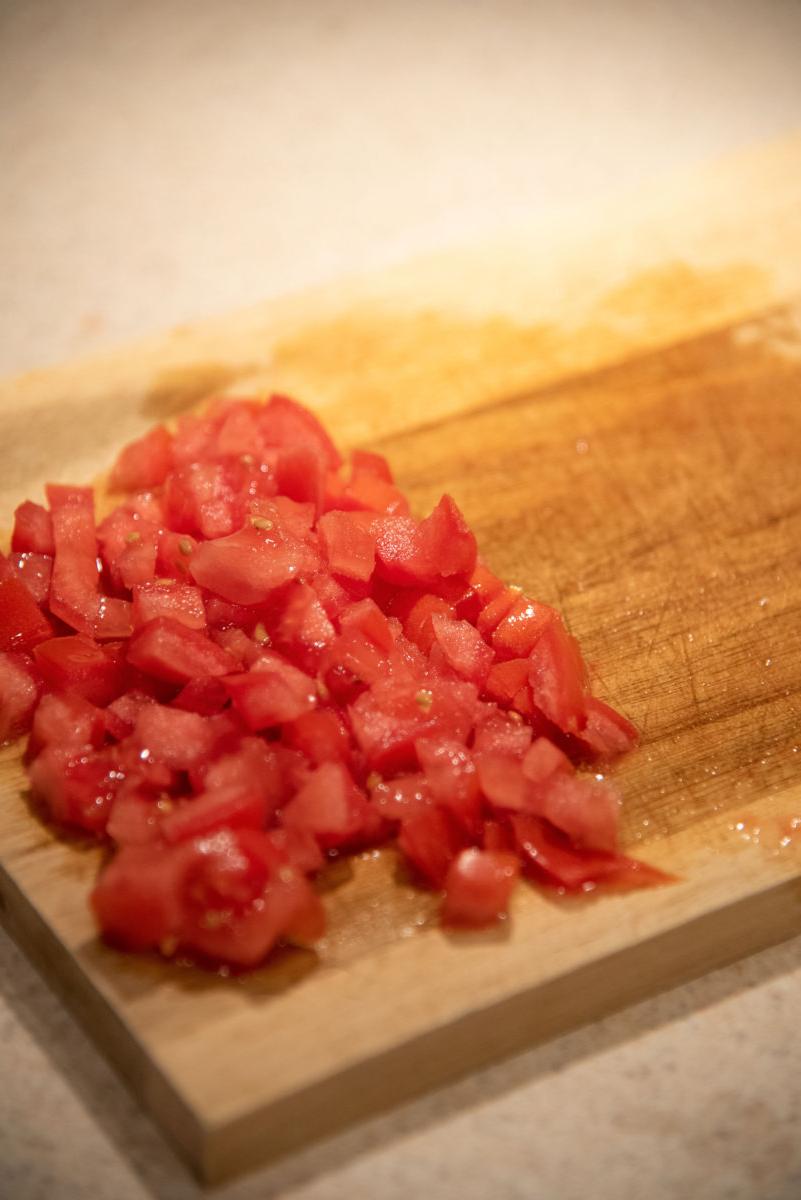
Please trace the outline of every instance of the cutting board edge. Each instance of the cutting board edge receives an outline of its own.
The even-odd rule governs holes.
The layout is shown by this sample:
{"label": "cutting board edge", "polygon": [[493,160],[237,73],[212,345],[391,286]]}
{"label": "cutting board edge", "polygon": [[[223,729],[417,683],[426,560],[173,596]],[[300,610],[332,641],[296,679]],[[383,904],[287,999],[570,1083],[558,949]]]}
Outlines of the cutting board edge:
{"label": "cutting board edge", "polygon": [[246,1114],[218,1123],[208,1122],[172,1082],[155,1054],[149,1054],[135,1033],[29,897],[20,889],[7,865],[0,863],[1,923],[113,1065],[191,1171],[204,1184],[218,1184],[326,1138],[499,1061],[801,933],[801,868],[761,889],[699,912],[688,921],[678,913],[675,925],[652,928],[633,943],[448,1020],[302,1087],[271,1099]]}
{"label": "cutting board edge", "polygon": [[[472,1011],[298,1091],[282,1097],[238,1119],[208,1128],[203,1155],[189,1164],[205,1184],[219,1184],[255,1167],[275,1161],[310,1143],[332,1137],[349,1126],[378,1115],[507,1058],[801,934],[801,871],[755,894],[749,894],[659,932],[552,979]],[[262,1134],[269,1120],[280,1127],[279,1140],[268,1143]],[[489,1040],[485,1034],[491,1022],[493,1033]]]}

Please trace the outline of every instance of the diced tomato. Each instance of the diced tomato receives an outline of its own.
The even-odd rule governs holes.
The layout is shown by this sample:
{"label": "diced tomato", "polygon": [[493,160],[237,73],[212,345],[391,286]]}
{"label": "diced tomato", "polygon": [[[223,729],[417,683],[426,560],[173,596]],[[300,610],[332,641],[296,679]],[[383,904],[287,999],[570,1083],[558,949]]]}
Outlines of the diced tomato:
{"label": "diced tomato", "polygon": [[436,642],[442,651],[446,662],[458,676],[481,686],[486,678],[493,660],[493,651],[469,622],[462,620],[453,620],[442,614],[433,614],[432,619],[432,626]]}
{"label": "diced tomato", "polygon": [[52,819],[60,824],[99,833],[104,830],[113,799],[121,781],[121,777],[110,757],[102,751],[87,752],[80,749],[74,757],[64,747],[51,745],[43,750],[29,766],[29,776],[33,793],[45,806]]}
{"label": "diced tomato", "polygon": [[235,787],[207,792],[185,800],[164,817],[160,824],[160,832],[166,841],[172,843],[210,834],[219,829],[263,829],[269,816],[268,805],[263,795],[256,790],[247,792]]}
{"label": "diced tomato", "polygon": [[480,829],[481,802],[478,776],[472,754],[461,742],[447,739],[421,738],[415,744],[417,756],[435,801],[450,812],[465,830],[476,835]]}
{"label": "diced tomato", "polygon": [[164,426],[157,426],[137,440],[129,444],[121,451],[110,474],[109,486],[112,491],[136,491],[158,486],[164,482],[172,465],[171,456],[172,437]]}
{"label": "diced tomato", "polygon": [[444,598],[434,594],[409,590],[408,604],[404,604],[402,593],[400,602],[393,604],[392,612],[402,620],[404,634],[427,655],[436,641],[433,620],[436,615],[453,618],[455,614],[453,606]]}
{"label": "diced tomato", "polygon": [[357,512],[331,511],[324,514],[317,523],[322,547],[327,559],[330,570],[335,574],[351,579],[366,581],[370,579],[375,567],[376,543],[375,521],[369,514]]}
{"label": "diced tomato", "polygon": [[342,762],[324,762],[314,770],[305,784],[282,810],[282,822],[285,827],[304,830],[314,835],[323,848],[339,847],[355,840],[366,820],[367,802],[363,792],[356,785]]}
{"label": "diced tomato", "polygon": [[162,580],[139,584],[133,587],[133,600],[132,617],[134,629],[139,629],[150,621],[160,617],[169,617],[191,629],[202,630],[206,629],[206,615],[201,590],[195,587],[178,582]]}
{"label": "diced tomato", "polygon": [[8,578],[0,581],[0,652],[21,651],[28,650],[50,637],[53,631],[50,623],[41,611],[30,591],[19,578]]}
{"label": "diced tomato", "polygon": [[0,745],[21,735],[30,727],[41,688],[40,681],[32,661],[27,654],[0,651]]}
{"label": "diced tomato", "polygon": [[476,706],[476,688],[466,683],[440,680],[424,686],[387,680],[376,684],[356,700],[349,710],[351,725],[357,743],[364,754],[369,768],[381,772],[392,773],[416,765],[415,740],[428,736],[448,737],[458,741],[464,741],[474,721]]}
{"label": "diced tomato", "polygon": [[496,626],[492,635],[492,644],[498,654],[515,659],[524,658],[530,654],[544,630],[557,616],[554,610],[547,605],[532,601],[521,594]]}
{"label": "diced tomato", "polygon": [[531,787],[523,772],[521,760],[501,753],[484,752],[477,757],[477,765],[478,777],[483,794],[492,805],[503,810],[524,811],[529,807]]}
{"label": "diced tomato", "polygon": [[285,446],[305,445],[315,449],[329,468],[335,470],[341,465],[342,459],[325,429],[313,413],[289,398],[275,393],[269,399],[267,404],[259,413],[259,425],[268,445]]}
{"label": "diced tomato", "polygon": [[228,537],[222,537],[199,544],[192,555],[190,563],[190,574],[199,585],[224,598],[239,604],[251,605],[264,601],[272,591],[294,578],[299,572],[297,546],[293,543],[278,540],[272,530],[251,525]]}
{"label": "diced tomato", "polygon": [[95,636],[99,641],[120,640],[130,637],[133,630],[132,613],[132,607],[130,602],[124,599],[113,597],[101,596],[98,600],[97,612],[95,622]]}
{"label": "diced tomato", "polygon": [[497,710],[490,710],[481,715],[476,726],[473,742],[474,754],[487,753],[503,754],[521,759],[532,742],[532,729],[520,719],[514,720],[515,713],[508,715]]}
{"label": "diced tomato", "polygon": [[349,731],[342,718],[332,709],[316,708],[302,715],[295,720],[286,724],[284,728],[284,738],[287,744],[301,751],[312,764],[316,766],[324,762],[348,761],[351,753]]}
{"label": "diced tomato", "polygon": [[509,902],[520,873],[520,862],[515,854],[498,850],[482,850],[474,847],[462,851],[450,866],[445,881],[445,893],[442,910],[443,921],[448,924],[476,927],[493,923],[506,914]]}
{"label": "diced tomato", "polygon": [[181,622],[169,617],[160,617],[141,627],[128,642],[127,659],[131,665],[158,679],[176,683],[184,683],[194,678],[225,676],[236,669],[236,661],[201,631],[189,628]]}
{"label": "diced tomato", "polygon": [[366,476],[380,479],[392,485],[394,480],[390,466],[385,457],[378,453],[357,449],[351,452],[350,461],[352,479]]}
{"label": "diced tomato", "polygon": [[156,524],[143,518],[128,506],[120,506],[107,516],[98,526],[97,533],[102,559],[115,587],[122,588],[132,588],[137,584],[152,580],[155,574],[159,530]]}
{"label": "diced tomato", "polygon": [[119,657],[113,650],[102,647],[95,641],[81,634],[53,638],[39,643],[34,649],[34,658],[38,669],[48,687],[57,691],[73,691],[97,705],[104,705],[115,699],[123,691],[124,673]]}
{"label": "diced tomato", "polygon": [[470,585],[480,599],[483,607],[504,590],[504,583],[488,569],[479,559],[470,578]]}
{"label": "diced tomato", "polygon": [[496,663],[490,667],[483,689],[485,695],[503,705],[512,705],[515,698],[523,687],[527,685],[530,666],[528,658],[518,658]]}
{"label": "diced tomato", "polygon": [[299,665],[308,670],[315,670],[325,649],[332,644],[336,636],[335,631],[315,591],[308,584],[298,583],[290,587],[275,636],[275,644]]}
{"label": "diced tomato", "polygon": [[548,781],[535,787],[536,803],[530,807],[567,835],[575,845],[594,850],[613,851],[617,849],[619,820],[621,801],[617,790],[607,782],[585,776],[568,774],[563,771],[557,773]]}
{"label": "diced tomato", "polygon": [[498,626],[521,599],[521,589],[514,587],[504,587],[501,591],[493,594],[482,608],[477,618],[476,625],[479,632],[486,638],[490,638]]}
{"label": "diced tomato", "polygon": [[42,749],[50,745],[78,750],[84,747],[98,748],[105,740],[106,722],[104,711],[77,693],[48,693],[42,697],[34,716],[28,753],[33,757]]}
{"label": "diced tomato", "polygon": [[92,635],[95,631],[99,585],[93,493],[91,489],[48,485],[46,490],[52,518],[55,555],[52,574],[49,605],[52,613],[78,632]]}
{"label": "diced tomato", "polygon": [[573,775],[574,771],[572,764],[566,755],[551,741],[545,737],[539,737],[532,744],[526,752],[522,761],[522,770],[525,777],[532,783],[536,785],[542,785],[548,783],[558,774]]}
{"label": "diced tomato", "polygon": [[14,511],[14,530],[11,536],[11,549],[24,554],[46,554],[52,557],[55,552],[55,544],[53,540],[53,520],[46,508],[30,500],[26,500]]}
{"label": "diced tomato", "polygon": [[455,576],[469,578],[476,564],[476,543],[458,508],[449,496],[444,496],[430,515],[418,524],[411,518],[402,516],[388,517],[376,523],[377,541],[377,569],[382,578],[397,585],[424,587],[444,578]]}
{"label": "diced tomato", "polygon": [[52,571],[52,558],[46,555],[29,552],[14,554],[11,561],[17,576],[27,587],[37,604],[42,605],[48,601]]}
{"label": "diced tomato", "polygon": [[223,681],[235,707],[251,730],[257,731],[295,720],[316,706],[317,691],[313,680],[277,654],[265,652],[249,672],[241,674],[230,674]]}
{"label": "diced tomato", "polygon": [[617,757],[635,748],[640,740],[635,726],[620,713],[597,698],[588,695],[583,699],[586,713],[586,724],[580,735],[580,747],[584,755],[592,761],[607,761]]}
{"label": "diced tomato", "polygon": [[569,635],[560,620],[549,620],[531,652],[529,679],[534,704],[559,728],[569,733],[579,733],[586,724],[586,708],[585,699],[587,687],[586,669],[576,640]]}
{"label": "diced tomato", "polygon": [[212,724],[198,714],[156,704],[148,704],[141,708],[136,719],[134,734],[143,754],[155,759],[174,769],[187,770],[208,757],[218,738]]}
{"label": "diced tomato", "polygon": [[402,821],[398,844],[405,857],[419,874],[431,885],[436,888],[443,887],[452,864],[464,846],[464,839],[451,817],[439,807],[430,807],[413,812],[409,817]]}
{"label": "diced tomato", "polygon": [[670,882],[672,878],[663,872],[640,861],[615,853],[571,847],[569,840],[540,818],[526,815],[516,815],[511,819],[517,844],[527,867],[540,881],[569,892],[590,890],[599,884],[609,884],[624,888],[630,888]]}
{"label": "diced tomato", "polygon": [[310,446],[301,445],[283,448],[277,453],[276,466],[276,480],[280,493],[298,502],[311,504],[315,513],[322,513],[325,489],[324,464],[317,450]]}
{"label": "diced tomato", "polygon": [[402,821],[414,814],[431,806],[433,802],[432,790],[428,779],[422,772],[405,775],[389,780],[377,779],[370,784],[370,802],[384,819],[390,821]]}
{"label": "diced tomato", "polygon": [[388,653],[392,650],[395,638],[389,622],[372,598],[369,597],[343,608],[339,615],[340,628],[343,633],[354,632],[362,635],[374,643],[376,647]]}
{"label": "diced tomato", "polygon": [[[160,578],[170,577],[179,580],[188,580],[190,561],[197,546],[196,540],[188,534],[182,534],[169,530],[163,530],[158,534],[156,565],[156,571]],[[146,578],[137,582],[146,582]]]}

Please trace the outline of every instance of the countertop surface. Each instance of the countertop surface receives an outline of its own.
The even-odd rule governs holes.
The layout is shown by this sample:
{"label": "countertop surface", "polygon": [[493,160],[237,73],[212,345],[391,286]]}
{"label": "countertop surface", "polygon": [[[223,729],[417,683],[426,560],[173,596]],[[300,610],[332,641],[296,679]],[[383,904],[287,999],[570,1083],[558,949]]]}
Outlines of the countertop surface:
{"label": "countertop surface", "polygon": [[[520,0],[408,3],[146,0],[134,6],[119,0],[0,0],[0,371],[7,373],[51,363],[164,327],[475,238],[576,204],[590,207],[624,188],[801,126],[801,5],[788,2],[537,3]],[[797,1029],[801,990],[801,941],[797,939],[528,1052],[215,1192],[227,1200],[350,1196],[550,1200],[696,1197],[793,1200],[801,1194],[801,1057]],[[112,1197],[116,1200],[187,1200],[200,1192],[101,1057],[5,936],[0,941],[0,1195],[13,1200]]]}

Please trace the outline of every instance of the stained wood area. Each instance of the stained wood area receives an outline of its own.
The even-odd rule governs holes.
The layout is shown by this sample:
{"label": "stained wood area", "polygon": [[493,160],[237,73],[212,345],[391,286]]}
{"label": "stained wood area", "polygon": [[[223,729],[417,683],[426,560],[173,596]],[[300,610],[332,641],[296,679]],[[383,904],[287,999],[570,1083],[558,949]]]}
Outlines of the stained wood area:
{"label": "stained wood area", "polygon": [[[197,1172],[217,1180],[624,1003],[801,930],[801,317],[790,296],[801,281],[785,264],[801,263],[801,143],[723,175],[725,186],[705,187],[635,238],[598,241],[593,268],[609,285],[581,317],[565,298],[544,326],[526,265],[539,260],[528,245],[507,258],[456,256],[446,269],[410,270],[403,285],[378,280],[360,295],[395,295],[397,304],[374,309],[343,300],[297,304],[278,333],[274,310],[234,317],[90,363],[30,376],[0,388],[9,469],[0,485],[4,514],[48,477],[89,479],[138,426],[181,409],[206,387],[280,386],[319,408],[336,438],[382,449],[420,512],[449,490],[475,527],[482,552],[494,570],[563,610],[591,664],[595,690],[627,712],[643,730],[643,746],[615,771],[626,798],[625,840],[629,850],[679,876],[668,888],[566,900],[521,886],[509,921],[490,933],[447,935],[433,921],[436,899],[404,881],[392,851],[363,855],[330,871],[323,883],[331,927],[317,954],[288,950],[239,980],[113,951],[98,941],[85,900],[99,863],[98,848],[55,836],[27,807],[18,749],[0,752],[0,891],[7,925],[80,1017]],[[501,260],[516,300],[503,306],[493,289]],[[471,277],[481,302],[468,316],[455,303]],[[541,279],[581,278],[567,256]],[[654,244],[686,257],[654,268]],[[742,194],[739,224],[729,209]],[[752,181],[768,181],[760,200]],[[715,245],[715,268],[702,261]]]}

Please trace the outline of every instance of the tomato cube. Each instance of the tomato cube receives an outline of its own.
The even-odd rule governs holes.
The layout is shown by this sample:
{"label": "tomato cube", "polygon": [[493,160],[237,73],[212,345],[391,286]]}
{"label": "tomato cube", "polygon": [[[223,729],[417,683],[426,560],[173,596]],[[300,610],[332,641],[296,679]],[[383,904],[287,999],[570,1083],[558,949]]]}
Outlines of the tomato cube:
{"label": "tomato cube", "polygon": [[519,877],[520,864],[515,854],[509,852],[484,850],[469,848],[461,852],[449,868],[445,881],[445,894],[442,909],[442,919],[448,924],[476,927],[491,924],[506,915],[510,898]]}
{"label": "tomato cube", "polygon": [[0,745],[19,736],[29,729],[41,688],[40,682],[32,661],[27,654],[0,651]]}
{"label": "tomato cube", "polygon": [[206,614],[201,591],[196,587],[175,581],[160,580],[138,584],[133,587],[133,596],[132,619],[134,629],[139,629],[150,621],[160,617],[169,617],[191,629],[202,630],[206,629]]}
{"label": "tomato cube", "polygon": [[223,681],[236,709],[242,717],[249,729],[257,731],[297,719],[314,708],[317,702],[317,693],[314,681],[277,654],[265,652],[248,673],[230,674]]}
{"label": "tomato cube", "polygon": [[33,652],[36,665],[48,687],[57,691],[73,691],[97,705],[105,705],[122,693],[124,681],[123,668],[116,652],[106,649],[90,638],[80,634],[48,639],[39,643]]}
{"label": "tomato cube", "polygon": [[164,482],[171,467],[171,453],[172,437],[164,426],[157,426],[135,441],[126,446],[120,453],[112,469],[109,480],[109,486],[112,491],[137,491],[158,486]]}
{"label": "tomato cube", "polygon": [[171,617],[159,617],[138,629],[128,643],[127,660],[134,667],[158,679],[176,683],[183,683],[195,678],[224,676],[236,670],[236,661],[201,631],[192,629]]}
{"label": "tomato cube", "polygon": [[52,519],[48,510],[41,505],[30,501],[25,501],[15,509],[11,546],[12,550],[17,552],[30,553],[52,556],[55,550]]}

